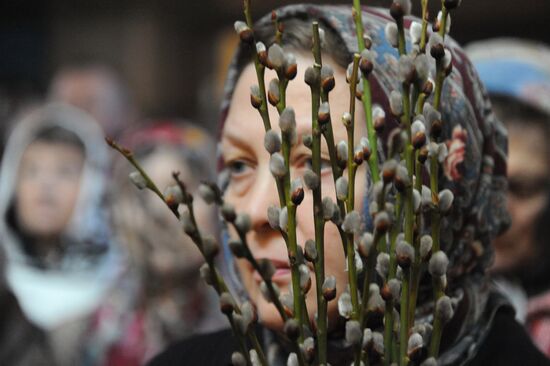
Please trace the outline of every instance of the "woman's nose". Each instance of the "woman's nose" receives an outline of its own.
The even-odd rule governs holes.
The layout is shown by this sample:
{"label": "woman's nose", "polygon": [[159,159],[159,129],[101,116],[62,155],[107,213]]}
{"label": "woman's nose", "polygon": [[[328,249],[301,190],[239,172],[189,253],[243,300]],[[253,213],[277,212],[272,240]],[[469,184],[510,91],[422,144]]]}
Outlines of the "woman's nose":
{"label": "woman's nose", "polygon": [[248,207],[247,212],[249,215],[251,220],[252,228],[256,232],[268,230],[272,230],[268,223],[267,212],[269,207],[273,205],[279,206],[279,197],[275,180],[271,174],[268,167],[266,167],[260,171],[256,178],[252,192],[247,203]]}

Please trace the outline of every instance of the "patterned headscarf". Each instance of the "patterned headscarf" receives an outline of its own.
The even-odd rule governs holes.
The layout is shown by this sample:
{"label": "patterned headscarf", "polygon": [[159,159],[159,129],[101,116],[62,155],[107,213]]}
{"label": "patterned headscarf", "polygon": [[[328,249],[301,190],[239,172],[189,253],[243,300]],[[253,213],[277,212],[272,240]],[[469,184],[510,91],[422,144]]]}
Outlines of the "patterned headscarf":
{"label": "patterned headscarf", "polygon": [[[456,339],[462,339],[453,345],[453,351],[441,355],[440,363],[466,362],[472,355],[489,327],[493,315],[500,302],[491,298],[485,271],[492,259],[491,240],[510,224],[506,207],[506,160],[507,138],[505,129],[492,113],[490,103],[473,67],[463,51],[452,39],[446,37],[445,44],[452,54],[453,70],[444,83],[441,107],[443,126],[442,137],[450,150],[439,178],[440,189],[447,188],[453,191],[455,198],[452,212],[442,222],[441,245],[448,255],[450,262],[448,274],[449,291],[456,300],[466,302],[468,315],[458,327]],[[398,52],[387,41],[384,30],[387,23],[394,22],[386,9],[364,7],[363,12],[364,31],[373,40],[371,49],[377,53],[375,67],[371,79],[373,103],[381,106],[386,112],[386,131],[390,131],[400,123],[390,115],[389,96],[392,90],[401,90],[398,74]],[[296,19],[307,22],[318,21],[321,28],[337,37],[351,56],[358,51],[355,29],[350,6],[291,5],[276,10],[280,22]],[[221,124],[222,128],[229,109],[233,91],[247,55],[245,45],[241,45],[230,69],[226,85]],[[417,318],[430,313],[431,297],[422,297],[421,293],[419,310]],[[257,22],[256,26],[266,28],[272,21],[268,14]],[[383,136],[379,153],[383,163],[387,147],[386,140]],[[410,34],[406,30],[407,48],[411,49]],[[405,28],[409,27],[413,18],[406,17]],[[435,62],[432,58],[431,74],[435,76]]]}

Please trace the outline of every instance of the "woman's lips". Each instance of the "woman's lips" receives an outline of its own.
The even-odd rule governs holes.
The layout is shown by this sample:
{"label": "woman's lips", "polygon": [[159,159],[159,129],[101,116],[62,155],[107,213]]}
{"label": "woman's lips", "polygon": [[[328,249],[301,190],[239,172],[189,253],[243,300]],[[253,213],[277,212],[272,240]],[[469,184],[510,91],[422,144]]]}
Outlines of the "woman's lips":
{"label": "woman's lips", "polygon": [[[272,281],[278,284],[285,284],[291,281],[291,270],[288,262],[279,260],[270,259],[275,267],[275,271],[272,277],[271,276]],[[254,280],[259,284],[263,281],[261,276],[258,271],[254,270],[253,275]]]}

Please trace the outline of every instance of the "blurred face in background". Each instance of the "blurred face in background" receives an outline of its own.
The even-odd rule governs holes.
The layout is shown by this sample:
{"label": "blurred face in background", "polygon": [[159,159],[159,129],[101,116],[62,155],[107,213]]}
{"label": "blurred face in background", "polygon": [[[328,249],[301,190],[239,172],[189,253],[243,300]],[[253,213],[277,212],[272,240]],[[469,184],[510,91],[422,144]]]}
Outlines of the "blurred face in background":
{"label": "blurred face in background", "polygon": [[[196,269],[203,261],[202,256],[194,243],[183,231],[179,222],[156,195],[148,192],[145,203],[149,216],[154,219],[156,225],[152,226],[156,230],[162,230],[162,233],[158,233],[157,239],[164,241],[152,253],[151,260],[155,268],[161,272],[170,272],[176,269]],[[162,192],[166,187],[175,184],[171,172],[180,171],[180,177],[193,195],[198,184],[197,179],[182,157],[180,152],[173,148],[164,147],[156,149],[142,160],[142,165]],[[207,205],[202,200],[198,199],[194,201],[194,209],[198,225],[205,233],[213,233],[215,226],[213,222],[215,218],[212,207]]]}
{"label": "blurred face in background", "polygon": [[84,154],[79,147],[66,143],[47,142],[38,140],[30,144],[23,154],[18,173],[15,198],[15,205],[16,219],[21,229],[31,236],[45,239],[58,237],[66,228],[72,216],[78,198],[84,161]]}
{"label": "blurred face in background", "polygon": [[549,197],[550,165],[550,158],[544,131],[537,127],[526,127],[511,123],[508,127],[509,148],[508,171],[509,184],[508,207],[512,220],[512,225],[505,233],[495,240],[495,259],[492,270],[496,272],[504,272],[516,270],[538,254],[535,239],[537,220],[548,203]]}
{"label": "blurred face in background", "polygon": [[[264,148],[264,127],[259,114],[250,104],[250,86],[257,83],[254,67],[250,64],[243,71],[236,86],[228,115],[222,133],[221,146],[224,163],[230,174],[230,180],[224,198],[235,206],[237,212],[250,214],[252,229],[247,235],[248,245],[256,259],[270,259],[277,269],[272,279],[283,293],[288,293],[291,287],[291,276],[286,245],[279,231],[271,228],[267,219],[267,208],[272,205],[280,206],[275,181],[269,169],[270,154]],[[290,164],[292,179],[302,177],[306,169],[311,169],[311,150],[302,144],[303,134],[311,134],[311,96],[309,87],[303,80],[304,70],[314,62],[311,57],[298,53],[297,58],[299,72],[295,80],[289,83],[287,91],[287,104],[295,109],[298,144],[291,149]],[[248,261],[241,259],[237,263],[242,281],[251,301],[255,304],[262,323],[272,329],[281,329],[282,321],[274,306],[266,301],[260,291],[261,278]],[[336,85],[330,96],[335,143],[347,139],[347,132],[340,120],[349,105],[349,91],[344,72],[331,58],[325,57],[325,62],[333,66]],[[338,291],[343,290],[347,283],[347,273],[344,268],[345,258],[337,227],[328,221],[325,226],[325,258],[326,276],[336,276]],[[297,209],[297,243],[302,246],[307,239],[314,239],[313,198],[310,190],[305,188],[305,198]],[[322,138],[321,159],[321,169],[322,197],[328,196],[335,200],[335,189],[327,145]],[[357,171],[356,196],[356,209],[360,210],[365,191],[365,163]],[[312,287],[307,296],[306,302],[311,318],[316,313],[315,276],[310,267]],[[356,142],[360,134],[364,135],[364,113],[357,104],[356,121]],[[279,131],[277,111],[270,107],[270,118],[273,129]],[[329,306],[329,319],[336,319],[336,301],[330,301]],[[276,76],[273,71],[266,71],[266,81]]]}

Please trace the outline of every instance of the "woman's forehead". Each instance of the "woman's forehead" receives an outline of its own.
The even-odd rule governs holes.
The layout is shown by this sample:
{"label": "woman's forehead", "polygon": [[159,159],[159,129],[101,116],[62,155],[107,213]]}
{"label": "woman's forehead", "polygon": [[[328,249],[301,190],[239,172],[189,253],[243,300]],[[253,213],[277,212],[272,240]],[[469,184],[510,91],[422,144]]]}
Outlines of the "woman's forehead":
{"label": "woman's forehead", "polygon": [[[236,84],[226,121],[222,133],[222,139],[227,138],[235,141],[242,140],[244,136],[264,131],[260,114],[250,105],[250,87],[258,84],[255,70],[253,64],[248,64],[242,71]],[[313,57],[305,52],[298,52],[296,56],[298,67],[298,73],[295,79],[289,82],[286,94],[287,106],[295,109],[298,134],[311,133],[311,90],[304,80],[305,70],[314,63]],[[346,132],[340,121],[342,114],[348,111],[350,102],[349,86],[345,79],[345,72],[340,66],[333,66],[336,83],[334,90],[330,94],[330,107],[333,120],[332,124],[337,138],[344,139]],[[276,108],[269,105],[270,122],[273,129],[278,130],[278,114]],[[266,86],[278,75],[272,70],[266,70],[265,77]],[[360,122],[363,115],[361,103],[355,102]],[[324,62],[330,64],[332,60],[330,57],[325,57]],[[359,131],[364,123],[359,123]],[[236,126],[241,131],[233,131]]]}

